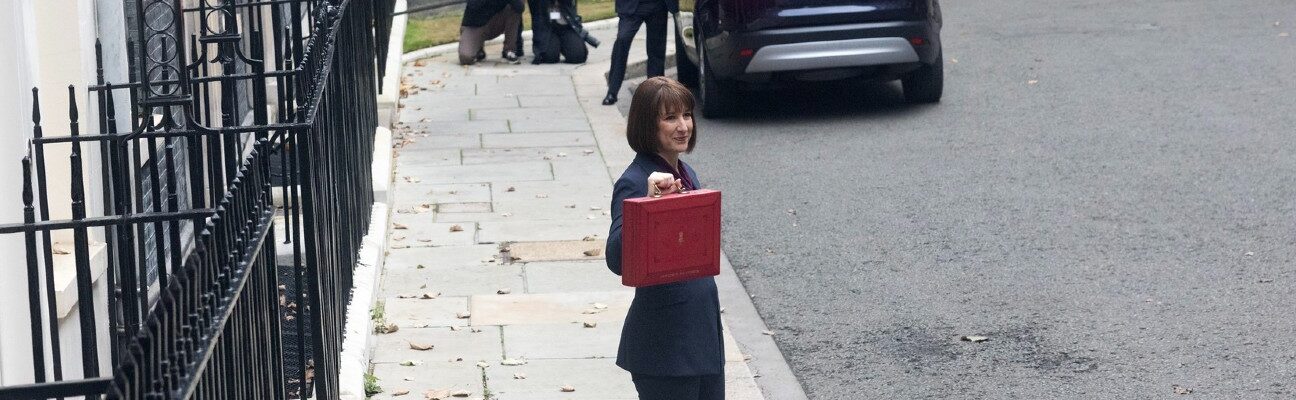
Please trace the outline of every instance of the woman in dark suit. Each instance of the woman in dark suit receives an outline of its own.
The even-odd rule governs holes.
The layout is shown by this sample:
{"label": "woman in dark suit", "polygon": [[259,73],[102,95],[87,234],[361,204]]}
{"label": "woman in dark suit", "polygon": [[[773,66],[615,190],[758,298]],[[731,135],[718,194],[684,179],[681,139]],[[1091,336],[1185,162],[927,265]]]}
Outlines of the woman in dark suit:
{"label": "woman in dark suit", "polygon": [[[717,288],[712,276],[687,281],[637,288],[624,325],[616,364],[630,372],[641,400],[716,400],[724,398],[723,342]],[[693,169],[679,159],[679,154],[691,152],[697,141],[697,132],[692,119],[694,100],[689,90],[676,81],[663,77],[654,77],[643,82],[634,92],[627,123],[627,140],[637,154],[615,185],[611,206],[612,220],[606,251],[608,268],[614,273],[621,275],[622,237],[622,200],[701,188]]]}

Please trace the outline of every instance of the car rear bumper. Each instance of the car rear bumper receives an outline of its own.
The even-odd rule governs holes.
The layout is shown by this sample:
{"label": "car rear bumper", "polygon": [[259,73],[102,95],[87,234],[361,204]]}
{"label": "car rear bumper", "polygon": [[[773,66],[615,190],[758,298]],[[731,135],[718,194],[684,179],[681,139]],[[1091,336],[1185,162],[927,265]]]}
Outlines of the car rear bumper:
{"label": "car rear bumper", "polygon": [[908,63],[914,63],[920,61],[918,55],[909,41],[904,38],[893,37],[889,38],[868,38],[769,45],[757,50],[745,69],[744,73],[754,73],[788,71]]}
{"label": "car rear bumper", "polygon": [[[706,40],[708,59],[716,76],[720,78],[731,79],[747,74],[835,68],[927,63],[935,62],[940,50],[939,32],[927,21],[893,21],[889,22],[831,25],[772,29],[748,32],[725,32]],[[916,46],[910,43],[910,38],[922,38],[925,44]],[[746,58],[741,56],[742,50],[751,50],[752,54]]]}

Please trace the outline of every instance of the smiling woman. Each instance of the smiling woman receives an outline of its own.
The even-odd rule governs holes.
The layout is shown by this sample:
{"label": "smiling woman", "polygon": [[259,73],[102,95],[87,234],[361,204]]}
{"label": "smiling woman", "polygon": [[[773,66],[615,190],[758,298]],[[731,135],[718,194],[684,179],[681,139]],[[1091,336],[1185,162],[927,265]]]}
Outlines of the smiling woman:
{"label": "smiling woman", "polygon": [[[617,365],[630,372],[641,400],[715,400],[724,398],[723,340],[721,330],[718,295],[714,277],[706,277],[637,288],[625,321],[618,352]],[[692,118],[694,103],[691,93],[679,82],[663,77],[655,77],[642,82],[635,91],[627,120],[627,142],[638,154],[615,184],[611,206],[612,218],[606,249],[608,268],[619,276],[622,272],[622,247],[623,200],[698,188],[702,186],[691,167],[679,160],[679,154],[690,152],[696,145],[697,129]]]}

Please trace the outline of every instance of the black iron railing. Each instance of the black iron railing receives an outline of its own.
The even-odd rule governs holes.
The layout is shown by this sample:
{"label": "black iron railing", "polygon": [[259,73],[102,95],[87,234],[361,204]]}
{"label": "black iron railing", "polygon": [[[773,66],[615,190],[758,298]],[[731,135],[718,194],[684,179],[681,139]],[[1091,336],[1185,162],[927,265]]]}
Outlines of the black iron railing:
{"label": "black iron railing", "polygon": [[[75,89],[69,87],[71,123],[65,136],[45,136],[35,89],[30,154],[22,160],[24,221],[0,226],[0,234],[21,234],[24,241],[35,383],[0,388],[0,399],[33,399],[75,397],[125,399],[239,399],[338,398],[338,356],[358,251],[371,218],[373,133],[377,122],[375,96],[382,78],[378,60],[385,58],[394,0],[136,0],[130,44],[131,83],[109,83],[102,78],[88,89],[99,121],[97,132],[81,134]],[[69,349],[61,342],[54,279],[56,245],[52,232],[71,230],[81,348]],[[93,297],[91,237],[105,241],[107,301],[98,305]],[[63,182],[70,186],[70,219],[52,219],[49,186]],[[97,186],[102,193],[102,209],[87,210],[87,192]],[[71,176],[50,177],[49,162],[67,162]],[[47,150],[57,146],[71,151],[67,161],[46,158]],[[128,99],[132,121],[117,121],[116,108]],[[62,365],[68,351],[80,351],[81,365]],[[99,335],[108,335],[107,359],[100,360]],[[85,166],[85,151],[98,153],[97,165]],[[78,368],[80,378],[64,379],[68,368]],[[277,246],[291,255],[275,254]],[[96,322],[106,312],[107,324]]]}

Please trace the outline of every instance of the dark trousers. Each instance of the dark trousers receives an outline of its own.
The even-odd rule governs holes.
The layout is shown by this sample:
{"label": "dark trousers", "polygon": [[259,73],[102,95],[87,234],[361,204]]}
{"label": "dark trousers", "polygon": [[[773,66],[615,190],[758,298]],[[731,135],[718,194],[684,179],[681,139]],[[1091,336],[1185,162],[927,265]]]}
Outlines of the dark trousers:
{"label": "dark trousers", "polygon": [[584,63],[588,55],[588,51],[583,40],[577,32],[569,26],[546,22],[547,27],[538,29],[533,27],[533,44],[536,48],[533,63],[537,64],[544,63],[558,63],[560,54],[565,63],[577,64]]}
{"label": "dark trousers", "polygon": [[483,49],[485,42],[501,35],[505,35],[504,46],[504,51],[520,51],[521,45],[520,27],[521,23],[521,13],[510,7],[504,7],[501,11],[492,17],[486,25],[479,27],[473,27],[461,26],[460,39],[458,45],[459,61],[461,65],[473,65],[476,61],[476,54]]}
{"label": "dark trousers", "polygon": [[723,400],[725,396],[725,381],[723,374],[711,375],[677,377],[655,376],[636,374],[632,374],[632,379],[641,400]]}
{"label": "dark trousers", "polygon": [[648,77],[660,76],[664,75],[665,63],[665,54],[667,31],[667,11],[659,8],[645,14],[638,13],[623,15],[619,15],[618,33],[612,51],[612,62],[608,76],[608,94],[614,94],[618,93],[625,77],[627,60],[632,42],[642,23],[647,25],[646,51],[647,55],[646,71]]}

